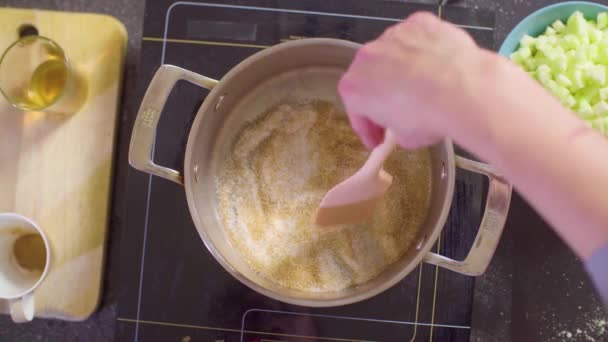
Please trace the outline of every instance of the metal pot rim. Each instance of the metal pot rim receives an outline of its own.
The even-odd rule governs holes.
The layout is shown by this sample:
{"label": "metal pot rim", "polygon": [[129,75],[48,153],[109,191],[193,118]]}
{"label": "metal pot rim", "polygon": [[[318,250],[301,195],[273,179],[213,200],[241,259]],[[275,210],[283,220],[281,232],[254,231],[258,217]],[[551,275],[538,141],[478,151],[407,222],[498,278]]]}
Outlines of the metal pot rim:
{"label": "metal pot rim", "polygon": [[323,38],[310,38],[291,41],[276,45],[261,51],[249,57],[238,64],[227,73],[210,92],[199,109],[192,125],[186,148],[184,164],[184,184],[189,209],[200,236],[207,249],[220,264],[233,276],[250,288],[268,297],[284,302],[292,304],[313,307],[325,307],[346,305],[370,298],[390,288],[407,276],[415,267],[422,263],[425,256],[430,250],[440,234],[447,219],[451,203],[453,198],[455,173],[454,153],[451,141],[445,140],[440,143],[446,151],[447,191],[442,204],[443,208],[438,220],[441,224],[434,228],[427,241],[434,243],[425,243],[408,265],[395,274],[385,282],[369,291],[356,294],[352,296],[334,299],[308,299],[286,296],[262,287],[235,269],[210,240],[206,230],[202,225],[198,211],[194,205],[195,201],[193,191],[192,158],[195,138],[198,130],[204,119],[205,113],[210,113],[227,85],[229,85],[234,76],[248,68],[258,60],[267,56],[297,47],[325,44],[336,45],[351,49],[357,49],[362,45],[352,42],[343,40]]}
{"label": "metal pot rim", "polygon": [[[164,65],[159,68],[154,76],[142,101],[133,130],[129,153],[129,160],[132,166],[143,171],[184,185],[189,210],[201,239],[209,251],[226,270],[242,283],[263,295],[288,303],[312,307],[324,307],[344,305],[360,301],[376,295],[388,289],[401,280],[422,262],[433,264],[467,275],[479,275],[485,271],[496,248],[506,220],[512,191],[512,186],[487,165],[456,156],[450,139],[438,143],[443,152],[444,172],[447,182],[441,204],[437,224],[431,229],[426,241],[406,266],[378,285],[361,292],[334,299],[321,298],[317,299],[302,298],[283,295],[259,285],[242,274],[229,263],[212,242],[197,210],[193,189],[193,153],[196,136],[207,113],[212,113],[215,105],[232,79],[256,61],[275,53],[279,53],[291,48],[318,45],[338,46],[356,50],[361,46],[356,43],[336,39],[313,38],[283,43],[261,51],[244,60],[226,74],[219,82],[184,69],[169,65]],[[457,166],[464,169],[482,174],[489,178],[489,186],[484,215],[475,242],[464,261],[456,261],[429,251],[438,238],[446,221],[454,194],[455,170]],[[184,178],[178,171],[156,165],[151,157],[156,129],[162,109],[172,88],[180,80],[187,80],[211,91],[199,109],[190,131],[187,143],[184,161]]]}

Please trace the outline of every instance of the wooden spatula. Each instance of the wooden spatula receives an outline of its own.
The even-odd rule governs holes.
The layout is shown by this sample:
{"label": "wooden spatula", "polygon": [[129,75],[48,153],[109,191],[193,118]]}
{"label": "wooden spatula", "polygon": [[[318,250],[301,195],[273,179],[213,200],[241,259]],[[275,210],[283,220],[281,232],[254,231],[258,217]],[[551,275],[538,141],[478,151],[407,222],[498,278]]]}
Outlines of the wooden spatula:
{"label": "wooden spatula", "polygon": [[373,149],[363,167],[352,176],[337,185],[327,192],[322,200],[318,210],[315,223],[319,225],[329,225],[355,223],[363,221],[371,215],[377,202],[384,194],[392,183],[392,176],[383,170],[382,167],[385,161],[396,146],[396,139],[390,131],[386,131],[384,142]]}

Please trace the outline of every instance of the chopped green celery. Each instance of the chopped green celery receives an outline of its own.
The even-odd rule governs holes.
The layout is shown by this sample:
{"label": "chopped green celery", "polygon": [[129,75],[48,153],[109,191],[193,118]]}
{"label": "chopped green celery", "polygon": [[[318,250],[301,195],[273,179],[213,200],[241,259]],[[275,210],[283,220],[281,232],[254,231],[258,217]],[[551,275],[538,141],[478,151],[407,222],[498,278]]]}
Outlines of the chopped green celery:
{"label": "chopped green celery", "polygon": [[546,80],[543,84],[545,85],[547,89],[549,89],[554,96],[555,96],[565,105],[568,100],[569,95],[570,97],[570,93],[567,88],[564,87],[559,85],[556,81],[552,80]]}
{"label": "chopped green celery", "polygon": [[595,120],[598,121],[602,121],[603,125],[600,127],[600,131],[604,134],[608,134],[608,118],[604,117],[605,118],[599,118]]}
{"label": "chopped green celery", "polygon": [[515,52],[519,54],[519,58],[524,59],[529,59],[527,58],[531,57],[532,53],[529,47],[523,47],[517,51],[518,52]]}
{"label": "chopped green celery", "polygon": [[[545,88],[546,88],[553,91],[557,85],[557,84],[552,78],[550,75],[542,74],[538,74],[538,78],[539,82],[545,86]],[[555,85],[555,86],[553,85],[554,83]]]}
{"label": "chopped green celery", "polygon": [[604,117],[600,118],[596,118],[592,120],[591,119],[591,123],[592,127],[596,129],[605,135],[608,134],[608,117]]}
{"label": "chopped green celery", "polygon": [[596,117],[593,109],[591,105],[587,100],[583,99],[582,99],[578,101],[578,106],[576,110],[580,117],[585,119],[586,118]]}
{"label": "chopped green celery", "polygon": [[596,65],[592,62],[590,61],[586,61],[584,62],[579,64],[574,67],[577,67],[584,71],[588,71],[588,70],[593,68]]}
{"label": "chopped green celery", "polygon": [[575,49],[581,46],[581,42],[579,38],[572,34],[566,34],[563,38],[563,44],[566,48],[571,49]]}
{"label": "chopped green celery", "polygon": [[520,48],[511,55],[511,59],[561,101],[563,105],[574,111],[590,125],[608,135],[608,12],[599,13],[594,20],[586,20],[581,12],[575,11],[565,23],[559,20],[554,21],[550,26],[546,28],[544,33],[536,37],[524,35],[520,41]]}
{"label": "chopped green celery", "polygon": [[544,35],[540,35],[542,36],[537,37],[535,43],[536,47],[538,47],[540,45],[545,45],[549,43],[548,38],[548,37]]}
{"label": "chopped green celery", "polygon": [[599,101],[599,95],[596,87],[588,86],[584,88],[579,90],[575,93],[576,98],[580,101],[584,99],[585,100],[590,103],[591,107],[592,106],[596,105]]}
{"label": "chopped green celery", "polygon": [[591,45],[586,47],[585,46],[584,50],[587,59],[593,62],[597,61],[599,58],[599,49],[597,45]]}
{"label": "chopped green celery", "polygon": [[606,12],[600,12],[602,13],[598,13],[596,20],[597,24],[597,28],[601,30],[608,27],[608,13]]}
{"label": "chopped green celery", "polygon": [[572,59],[575,63],[576,64],[582,65],[589,64],[590,62],[587,57],[586,48],[582,47],[575,51],[574,55]]}
{"label": "chopped green celery", "polygon": [[551,73],[551,68],[546,64],[542,64],[537,67],[537,70],[539,74],[546,74],[550,75]]}
{"label": "chopped green celery", "polygon": [[540,81],[545,87],[545,88],[549,90],[557,96],[558,89],[557,91],[557,89],[559,86],[553,79],[549,78],[544,78],[539,75],[540,79]]}
{"label": "chopped green celery", "polygon": [[584,87],[585,85],[585,83],[582,74],[583,76],[582,70],[576,70],[574,71],[573,80],[573,85],[576,89],[580,89]]}
{"label": "chopped green celery", "polygon": [[590,28],[589,33],[590,44],[591,43],[596,43],[601,41],[603,37],[603,33],[601,30],[594,28]]}
{"label": "chopped green celery", "polygon": [[598,57],[597,61],[602,64],[607,65],[608,65],[608,40],[603,40],[600,44],[599,48]]}
{"label": "chopped green celery", "polygon": [[557,87],[555,90],[556,94],[560,100],[564,103],[568,100],[568,98],[570,95],[570,93],[568,89],[562,86],[557,85]]}
{"label": "chopped green celery", "polygon": [[581,97],[587,99],[591,105],[592,106],[594,106],[600,102],[600,94],[598,90],[598,87],[591,84],[590,86],[589,84],[581,91],[579,91]]}
{"label": "chopped green celery", "polygon": [[524,65],[524,59],[521,58],[521,54],[517,51],[512,53],[511,53],[509,57],[512,61],[520,65]]}
{"label": "chopped green celery", "polygon": [[593,82],[598,85],[602,86],[606,84],[606,67],[603,65],[595,65],[586,70],[586,76]]}
{"label": "chopped green celery", "polygon": [[526,69],[530,71],[536,70],[538,65],[538,62],[534,59],[526,59],[523,63]]}
{"label": "chopped green celery", "polygon": [[548,60],[552,61],[556,59],[559,54],[554,48],[548,45],[541,45],[537,46],[537,55],[538,58],[546,57]]}
{"label": "chopped green celery", "polygon": [[550,63],[553,68],[558,72],[565,72],[567,68],[568,64],[568,61],[565,55],[557,55],[557,57]]}
{"label": "chopped green celery", "polygon": [[605,101],[601,101],[599,102],[593,106],[593,110],[596,115],[599,116],[603,116],[608,114],[608,103],[604,102]]}
{"label": "chopped green celery", "polygon": [[568,93],[568,95],[562,101],[563,104],[567,107],[571,109],[573,109],[576,104],[576,100],[573,96]]}
{"label": "chopped green celery", "polygon": [[562,86],[569,88],[570,87],[573,85],[572,81],[566,76],[563,74],[558,74],[556,77],[556,82]]}
{"label": "chopped green celery", "polygon": [[605,100],[608,99],[608,87],[604,88],[599,89],[599,95],[601,100]]}
{"label": "chopped green celery", "polygon": [[568,18],[567,23],[567,32],[577,35],[580,39],[584,39],[588,34],[588,22],[580,11],[576,11]]}
{"label": "chopped green celery", "polygon": [[520,41],[520,46],[523,47],[528,47],[532,50],[534,51],[536,47],[536,39],[528,35],[524,35]]}
{"label": "chopped green celery", "polygon": [[566,28],[566,27],[562,21],[558,19],[554,23],[553,21],[552,28],[558,33],[562,33]]}
{"label": "chopped green celery", "polygon": [[541,83],[545,85],[549,83],[549,81],[552,81],[552,75],[551,70],[548,65],[544,64],[537,68],[537,73],[538,79]]}

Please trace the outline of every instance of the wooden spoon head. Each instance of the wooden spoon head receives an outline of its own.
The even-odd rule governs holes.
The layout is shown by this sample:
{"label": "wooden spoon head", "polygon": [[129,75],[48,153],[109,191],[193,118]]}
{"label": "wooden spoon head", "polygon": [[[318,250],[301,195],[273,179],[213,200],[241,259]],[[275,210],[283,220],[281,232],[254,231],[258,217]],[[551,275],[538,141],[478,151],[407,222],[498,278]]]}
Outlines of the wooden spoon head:
{"label": "wooden spoon head", "polygon": [[316,216],[315,223],[322,226],[331,225],[357,223],[363,221],[372,215],[377,202],[381,199],[392,183],[392,176],[383,170],[370,177],[361,173],[357,173],[336,186],[329,191],[322,200]]}

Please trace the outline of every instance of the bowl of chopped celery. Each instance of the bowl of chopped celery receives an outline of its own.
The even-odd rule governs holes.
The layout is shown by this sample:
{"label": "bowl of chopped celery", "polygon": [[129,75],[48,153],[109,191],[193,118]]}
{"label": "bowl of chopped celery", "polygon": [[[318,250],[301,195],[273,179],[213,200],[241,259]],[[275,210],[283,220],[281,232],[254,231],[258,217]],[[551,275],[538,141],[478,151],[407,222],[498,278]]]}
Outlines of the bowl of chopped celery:
{"label": "bowl of chopped celery", "polygon": [[591,126],[608,136],[608,6],[590,2],[570,1],[544,7],[526,17],[509,34],[499,49],[499,54],[509,58],[523,69],[560,100],[563,104],[574,112]]}

